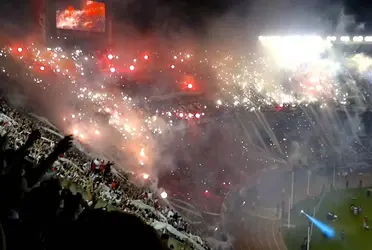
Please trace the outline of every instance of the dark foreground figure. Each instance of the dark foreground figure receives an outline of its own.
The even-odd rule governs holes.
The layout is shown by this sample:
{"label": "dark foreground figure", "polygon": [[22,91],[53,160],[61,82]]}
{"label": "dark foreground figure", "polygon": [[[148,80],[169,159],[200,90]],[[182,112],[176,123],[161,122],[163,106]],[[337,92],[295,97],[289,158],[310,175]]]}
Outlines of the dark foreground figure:
{"label": "dark foreground figure", "polygon": [[70,149],[72,144],[72,136],[67,136],[58,143],[53,152],[36,166],[31,167],[24,164],[24,159],[32,145],[40,138],[40,132],[36,130],[31,133],[26,143],[16,151],[7,147],[8,137],[0,137],[0,250],[26,249],[39,250],[49,250],[116,249],[134,249],[138,250],[145,249],[159,250],[165,248],[154,229],[135,216],[120,212],[108,212],[88,206],[80,194],[73,195],[69,190],[62,190],[59,180],[51,178],[41,181],[47,171],[52,168],[52,164],[57,160],[58,156]]}

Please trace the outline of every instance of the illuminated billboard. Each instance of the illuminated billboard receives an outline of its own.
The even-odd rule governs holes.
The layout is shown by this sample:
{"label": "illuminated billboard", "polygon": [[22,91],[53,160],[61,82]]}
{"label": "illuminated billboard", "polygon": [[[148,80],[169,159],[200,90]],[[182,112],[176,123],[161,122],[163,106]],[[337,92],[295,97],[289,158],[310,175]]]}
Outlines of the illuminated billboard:
{"label": "illuminated billboard", "polygon": [[57,1],[56,8],[56,29],[67,30],[85,31],[96,32],[105,32],[106,28],[106,5],[102,2],[81,0],[72,2],[66,1]]}

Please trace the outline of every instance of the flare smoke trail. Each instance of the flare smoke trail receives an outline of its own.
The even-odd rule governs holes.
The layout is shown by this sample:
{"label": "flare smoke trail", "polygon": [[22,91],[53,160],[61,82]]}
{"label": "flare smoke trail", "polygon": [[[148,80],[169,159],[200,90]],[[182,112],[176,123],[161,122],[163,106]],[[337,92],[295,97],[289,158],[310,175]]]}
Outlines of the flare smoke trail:
{"label": "flare smoke trail", "polygon": [[324,234],[329,238],[334,238],[335,236],[335,230],[329,226],[313,217],[303,212],[302,212],[309,220],[311,222]]}

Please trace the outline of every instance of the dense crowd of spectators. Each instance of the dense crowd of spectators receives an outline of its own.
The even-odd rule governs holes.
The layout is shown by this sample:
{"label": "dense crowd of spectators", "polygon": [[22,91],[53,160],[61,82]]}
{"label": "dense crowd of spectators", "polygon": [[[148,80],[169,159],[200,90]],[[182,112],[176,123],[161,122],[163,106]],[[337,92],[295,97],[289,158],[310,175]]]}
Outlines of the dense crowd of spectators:
{"label": "dense crowd of spectators", "polygon": [[[20,234],[35,244],[36,250],[40,247],[47,248],[54,244],[58,237],[51,236],[49,227],[68,238],[77,238],[63,229],[68,224],[78,224],[84,227],[93,222],[93,215],[97,215],[97,223],[107,223],[102,219],[107,217],[107,221],[116,220],[108,214],[112,213],[116,216],[128,217],[134,223],[138,223],[130,215],[134,215],[144,223],[143,229],[151,235],[152,231],[146,228],[146,224],[157,228],[157,224],[165,224],[172,227],[184,235],[181,240],[186,240],[197,247],[209,248],[198,236],[191,234],[189,225],[178,213],[162,203],[160,197],[150,190],[143,187],[139,187],[130,182],[125,174],[118,175],[116,171],[112,170],[113,163],[97,159],[92,159],[72,145],[73,136],[67,136],[63,138],[53,126],[21,110],[14,110],[3,99],[0,104],[1,160],[0,172],[2,179],[0,183],[1,214],[2,232],[1,236],[7,243],[9,249],[17,248],[24,243],[16,240],[13,231],[21,230]],[[23,230],[23,221],[28,226],[42,227],[28,235]],[[73,194],[70,190],[71,186],[79,187],[84,195],[79,193]],[[91,225],[99,233],[107,229]],[[103,212],[110,210],[125,211],[124,215],[118,212]],[[46,202],[41,195],[51,195]],[[163,227],[162,234],[170,232]],[[115,238],[108,235],[110,241]]]}

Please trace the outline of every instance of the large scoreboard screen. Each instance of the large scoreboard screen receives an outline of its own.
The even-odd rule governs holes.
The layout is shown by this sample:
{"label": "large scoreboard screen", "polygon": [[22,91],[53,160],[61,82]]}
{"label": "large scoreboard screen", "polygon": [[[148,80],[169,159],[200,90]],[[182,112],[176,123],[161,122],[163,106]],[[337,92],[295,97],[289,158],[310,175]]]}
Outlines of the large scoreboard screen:
{"label": "large scoreboard screen", "polygon": [[104,33],[106,30],[106,4],[102,2],[86,0],[71,1],[65,0],[67,1],[56,1],[56,28],[62,30],[71,30],[82,31],[97,32]]}

